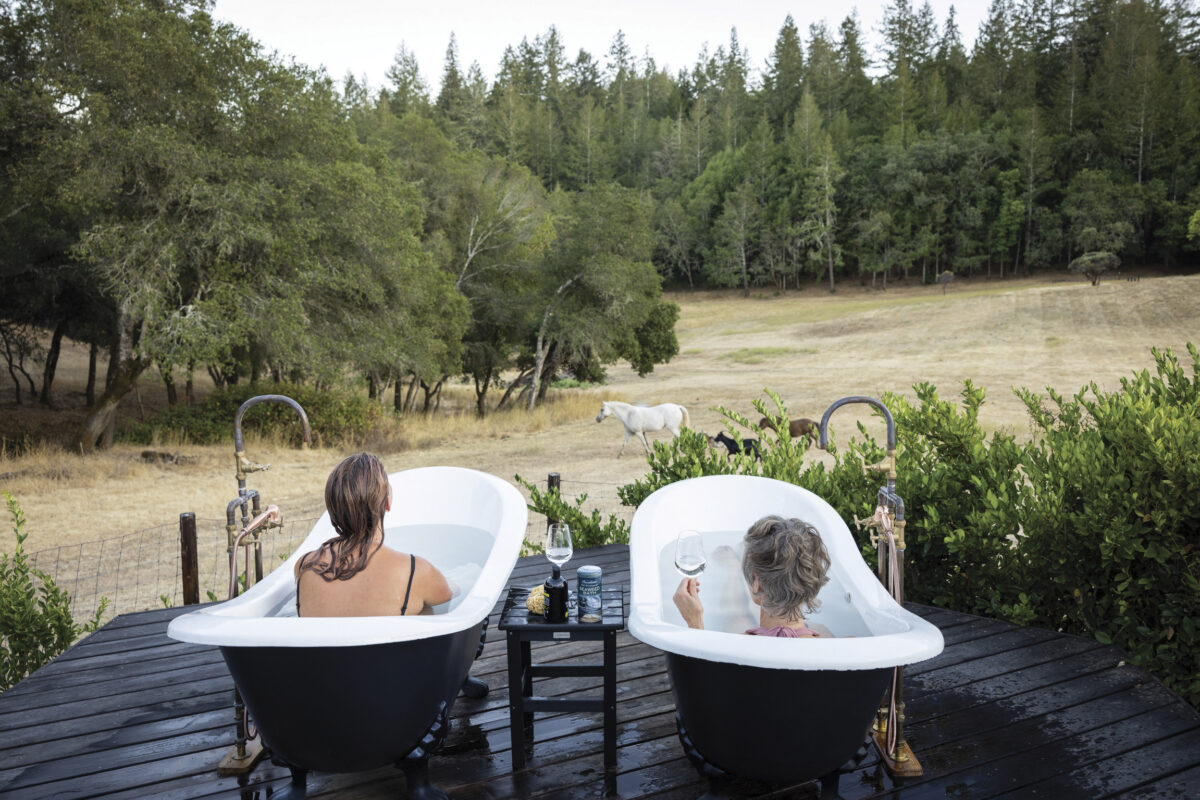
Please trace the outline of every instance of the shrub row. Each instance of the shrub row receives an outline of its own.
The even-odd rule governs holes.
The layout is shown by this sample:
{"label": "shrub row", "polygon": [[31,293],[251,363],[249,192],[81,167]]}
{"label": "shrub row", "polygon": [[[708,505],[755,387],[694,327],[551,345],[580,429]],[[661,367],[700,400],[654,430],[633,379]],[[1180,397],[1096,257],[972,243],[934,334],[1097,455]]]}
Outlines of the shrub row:
{"label": "shrub row", "polygon": [[[1191,703],[1200,707],[1200,353],[1189,343],[1190,375],[1171,352],[1152,351],[1156,367],[1123,380],[1119,391],[1103,392],[1093,383],[1070,398],[1018,390],[1039,435],[1027,444],[1002,431],[987,436],[978,423],[986,392],[966,381],[958,401],[942,400],[932,384],[917,384],[914,401],[889,393],[882,398],[897,423],[897,486],[906,503],[906,593],[909,599],[961,611],[1083,635],[1117,645]],[[801,458],[810,443],[759,430],[742,416],[721,408],[731,432],[761,437],[762,462],[741,456],[728,460],[708,450],[703,435],[689,430],[673,441],[655,443],[647,476],[619,490],[624,504],[636,505],[657,488],[682,478],[733,472],[764,475],[802,485],[828,500],[850,524],[872,512],[880,477],[862,468],[883,458],[884,450],[862,425],[842,450],[831,443],[834,465]],[[786,430],[786,408],[768,391],[774,410],[757,400],[758,412],[774,418],[776,430]],[[864,531],[858,532],[864,555],[875,561]]]}
{"label": "shrub row", "polygon": [[96,630],[109,601],[103,597],[98,607],[85,625],[74,623],[69,593],[56,585],[50,575],[30,565],[24,549],[24,542],[28,535],[24,530],[25,518],[17,501],[6,491],[3,495],[12,522],[16,543],[13,554],[0,553],[0,692],[5,691],[64,651],[82,635]]}
{"label": "shrub row", "polygon": [[[281,394],[296,400],[306,411],[315,443],[329,443],[358,440],[378,423],[384,412],[379,404],[365,397],[333,389],[318,389],[311,386],[287,383],[238,384],[215,391],[195,405],[176,405],[165,408],[144,422],[127,423],[121,438],[140,444],[149,444],[156,435],[173,434],[195,444],[214,444],[233,440],[233,418],[243,402],[256,395]],[[243,430],[276,434],[298,445],[302,439],[302,427],[294,410],[283,403],[262,403],[248,410],[243,420]]]}

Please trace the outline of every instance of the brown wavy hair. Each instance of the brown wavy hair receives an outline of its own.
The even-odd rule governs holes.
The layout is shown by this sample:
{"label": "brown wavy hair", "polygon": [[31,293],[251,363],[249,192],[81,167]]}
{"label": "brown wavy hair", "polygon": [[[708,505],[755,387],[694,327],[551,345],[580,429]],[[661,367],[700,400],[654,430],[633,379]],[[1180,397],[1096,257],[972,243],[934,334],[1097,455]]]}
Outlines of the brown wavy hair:
{"label": "brown wavy hair", "polygon": [[372,547],[372,538],[377,530],[381,530],[391,495],[391,491],[386,472],[377,456],[366,453],[359,453],[346,458],[337,465],[328,477],[325,488],[325,504],[337,537],[329,540],[301,559],[300,569],[313,571],[327,581],[350,579],[365,567],[382,542]]}
{"label": "brown wavy hair", "polygon": [[762,590],[754,597],[768,614],[792,622],[801,620],[805,611],[814,611],[821,605],[816,595],[827,582],[830,559],[817,529],[803,520],[772,515],[760,519],[751,526],[744,538],[743,573],[747,583],[753,586],[753,579],[757,577]]}

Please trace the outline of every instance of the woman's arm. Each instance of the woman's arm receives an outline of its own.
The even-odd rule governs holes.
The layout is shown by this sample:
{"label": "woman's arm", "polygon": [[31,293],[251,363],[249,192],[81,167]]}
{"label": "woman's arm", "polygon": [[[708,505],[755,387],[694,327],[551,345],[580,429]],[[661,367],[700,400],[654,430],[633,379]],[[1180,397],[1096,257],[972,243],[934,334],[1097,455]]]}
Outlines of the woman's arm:
{"label": "woman's arm", "polygon": [[413,589],[413,596],[421,598],[425,608],[448,602],[452,596],[452,591],[444,575],[434,566],[424,558],[416,555],[415,562],[416,566]]}

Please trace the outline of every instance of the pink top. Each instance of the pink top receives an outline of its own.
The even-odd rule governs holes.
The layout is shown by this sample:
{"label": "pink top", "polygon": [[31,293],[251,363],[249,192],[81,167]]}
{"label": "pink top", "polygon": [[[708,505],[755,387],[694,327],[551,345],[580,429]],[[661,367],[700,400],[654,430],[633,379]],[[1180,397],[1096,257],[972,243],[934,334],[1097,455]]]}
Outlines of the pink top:
{"label": "pink top", "polygon": [[793,628],[785,626],[777,626],[769,628],[756,627],[745,630],[747,634],[783,638],[794,638],[817,637],[820,635],[817,631],[805,627],[797,628]]}

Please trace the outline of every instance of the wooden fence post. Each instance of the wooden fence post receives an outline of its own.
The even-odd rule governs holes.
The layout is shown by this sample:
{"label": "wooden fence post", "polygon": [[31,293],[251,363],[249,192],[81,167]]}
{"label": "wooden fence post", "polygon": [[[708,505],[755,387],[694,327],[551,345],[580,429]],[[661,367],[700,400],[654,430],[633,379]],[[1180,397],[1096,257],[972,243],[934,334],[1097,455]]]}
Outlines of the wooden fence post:
{"label": "wooden fence post", "polygon": [[[556,472],[548,473],[547,484],[547,488],[549,492],[558,491],[561,495],[560,480],[560,474]],[[547,520],[548,524],[553,524],[559,521],[548,517]]]}
{"label": "wooden fence post", "polygon": [[181,567],[184,605],[198,604],[200,600],[196,520],[194,512],[185,512],[180,515]]}

